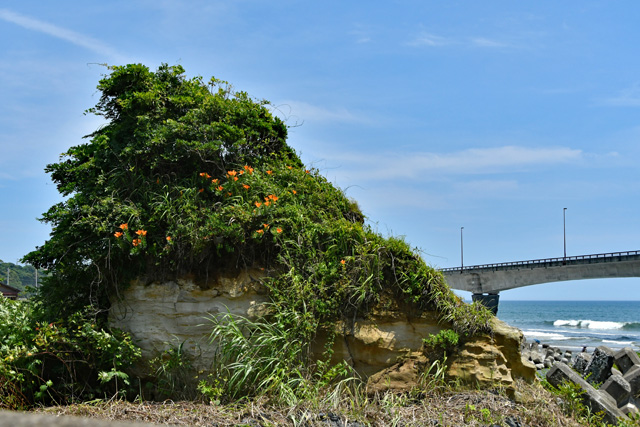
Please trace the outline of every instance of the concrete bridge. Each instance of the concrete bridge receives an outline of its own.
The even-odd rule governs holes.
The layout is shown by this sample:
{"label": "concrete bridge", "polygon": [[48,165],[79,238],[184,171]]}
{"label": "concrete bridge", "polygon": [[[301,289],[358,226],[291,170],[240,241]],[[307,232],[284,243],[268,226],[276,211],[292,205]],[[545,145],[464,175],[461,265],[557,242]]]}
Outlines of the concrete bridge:
{"label": "concrete bridge", "polygon": [[629,277],[640,277],[640,251],[621,252],[521,261],[441,269],[451,289],[473,292],[472,299],[476,301],[480,301],[497,312],[500,291],[538,284],[562,281],[602,278]]}

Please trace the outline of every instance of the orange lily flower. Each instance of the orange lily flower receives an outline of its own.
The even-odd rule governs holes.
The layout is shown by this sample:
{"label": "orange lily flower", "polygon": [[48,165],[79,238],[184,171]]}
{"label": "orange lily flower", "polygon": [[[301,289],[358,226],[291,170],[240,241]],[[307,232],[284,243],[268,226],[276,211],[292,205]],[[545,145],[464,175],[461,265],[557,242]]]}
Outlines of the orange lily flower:
{"label": "orange lily flower", "polygon": [[124,223],[120,225],[119,228],[123,230],[127,230],[128,228],[128,223]]}
{"label": "orange lily flower", "polygon": [[119,232],[115,232],[114,235],[117,239],[118,238],[122,237],[123,233],[118,231]]}
{"label": "orange lily flower", "polygon": [[139,236],[145,236],[147,235],[147,231],[142,229],[140,229],[136,231],[136,234]]}

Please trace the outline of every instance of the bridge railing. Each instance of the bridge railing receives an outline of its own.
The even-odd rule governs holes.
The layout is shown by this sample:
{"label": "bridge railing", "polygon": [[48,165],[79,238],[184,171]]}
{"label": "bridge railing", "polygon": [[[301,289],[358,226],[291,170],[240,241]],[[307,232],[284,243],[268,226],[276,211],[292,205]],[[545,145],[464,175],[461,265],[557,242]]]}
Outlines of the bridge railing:
{"label": "bridge railing", "polygon": [[566,257],[562,257],[541,259],[499,263],[446,268],[440,269],[443,272],[461,272],[470,270],[503,268],[514,267],[539,267],[570,263],[586,260],[594,260],[597,262],[605,262],[606,260],[629,256],[640,256],[640,250],[635,251],[615,252],[587,255],[582,255]]}

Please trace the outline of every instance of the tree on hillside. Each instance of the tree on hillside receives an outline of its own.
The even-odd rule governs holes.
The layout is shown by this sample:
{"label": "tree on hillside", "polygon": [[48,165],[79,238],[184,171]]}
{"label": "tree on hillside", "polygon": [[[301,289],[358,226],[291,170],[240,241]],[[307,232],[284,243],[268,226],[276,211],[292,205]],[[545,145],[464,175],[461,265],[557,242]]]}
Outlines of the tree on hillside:
{"label": "tree on hillside", "polygon": [[[198,268],[208,256],[198,236],[189,236],[188,226],[197,234],[205,219],[202,209],[206,201],[216,207],[217,195],[208,188],[205,194],[197,192],[203,184],[200,172],[222,180],[228,171],[249,163],[258,168],[275,158],[299,169],[301,162],[285,142],[287,129],[283,122],[269,112],[266,102],[255,102],[243,92],[235,92],[224,82],[214,79],[206,83],[200,78],[186,79],[182,67],[162,65],[155,73],[140,64],[110,68],[110,73],[101,80],[97,88],[103,93],[97,105],[86,112],[107,118],[108,124],[87,136],[90,142],[70,148],[57,163],[48,165],[47,169],[61,194],[70,197],[47,211],[41,220],[52,225],[51,238],[42,246],[23,260],[51,272],[43,287],[43,298],[65,303],[56,306],[75,309],[88,303],[104,306],[113,287],[145,272],[164,270],[167,264],[154,261],[169,257],[168,270]],[[224,241],[223,252],[233,252],[242,241]],[[144,230],[144,235],[135,235],[137,230]]]}
{"label": "tree on hillside", "polygon": [[253,100],[244,92],[234,92],[226,82],[185,77],[183,67],[163,65],[154,73],[143,65],[112,66],[97,87],[102,94],[98,104],[87,112],[105,117],[107,124],[88,136],[89,142],[70,148],[59,161],[46,167],[66,200],[50,208],[41,219],[52,226],[51,238],[23,260],[50,273],[39,290],[51,317],[67,315],[89,304],[100,311],[109,308],[109,298],[135,278],[149,281],[175,277],[187,273],[205,280],[214,269],[264,266],[270,278],[264,280],[276,308],[304,312],[306,321],[289,325],[300,330],[300,340],[310,340],[318,326],[341,317],[352,319],[367,312],[385,293],[423,307],[435,307],[463,333],[488,328],[484,311],[461,304],[446,285],[441,274],[426,265],[417,253],[400,239],[382,237],[366,225],[358,206],[314,170],[307,170],[293,150],[286,144],[287,128],[281,120],[270,113],[267,102]]}

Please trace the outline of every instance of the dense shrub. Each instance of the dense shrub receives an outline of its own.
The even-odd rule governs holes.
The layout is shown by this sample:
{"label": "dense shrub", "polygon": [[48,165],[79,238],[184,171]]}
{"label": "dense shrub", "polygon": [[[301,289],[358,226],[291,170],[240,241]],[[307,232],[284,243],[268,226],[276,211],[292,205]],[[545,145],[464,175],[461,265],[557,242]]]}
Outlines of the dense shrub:
{"label": "dense shrub", "polygon": [[126,392],[129,384],[128,376],[122,371],[140,356],[139,349],[133,345],[129,336],[117,330],[108,330],[100,326],[100,322],[85,311],[77,312],[66,321],[50,322],[42,321],[39,305],[29,301],[16,301],[0,298],[0,407],[15,408],[27,407],[35,403],[63,403],[100,397],[108,397]]}
{"label": "dense shrub", "polygon": [[87,111],[105,117],[109,123],[88,136],[90,142],[70,148],[59,161],[46,167],[65,199],[45,213],[42,220],[52,225],[51,239],[23,260],[49,271],[38,296],[49,320],[67,317],[88,305],[104,314],[119,291],[134,278],[157,280],[189,274],[204,282],[216,269],[258,267],[266,269],[268,278],[264,280],[273,302],[272,322],[288,318],[282,313],[293,313],[296,322],[280,324],[305,348],[320,328],[340,318],[351,320],[364,315],[384,296],[409,303],[418,308],[435,308],[462,335],[488,329],[489,313],[480,306],[463,304],[448,288],[441,273],[427,266],[416,251],[399,238],[385,238],[367,226],[357,204],[313,169],[307,169],[286,142],[287,128],[281,120],[271,114],[267,101],[256,102],[243,92],[234,92],[227,83],[214,79],[205,84],[201,78],[186,79],[182,67],[162,65],[155,73],[142,65],[112,66],[97,88],[103,93],[96,107]]}

